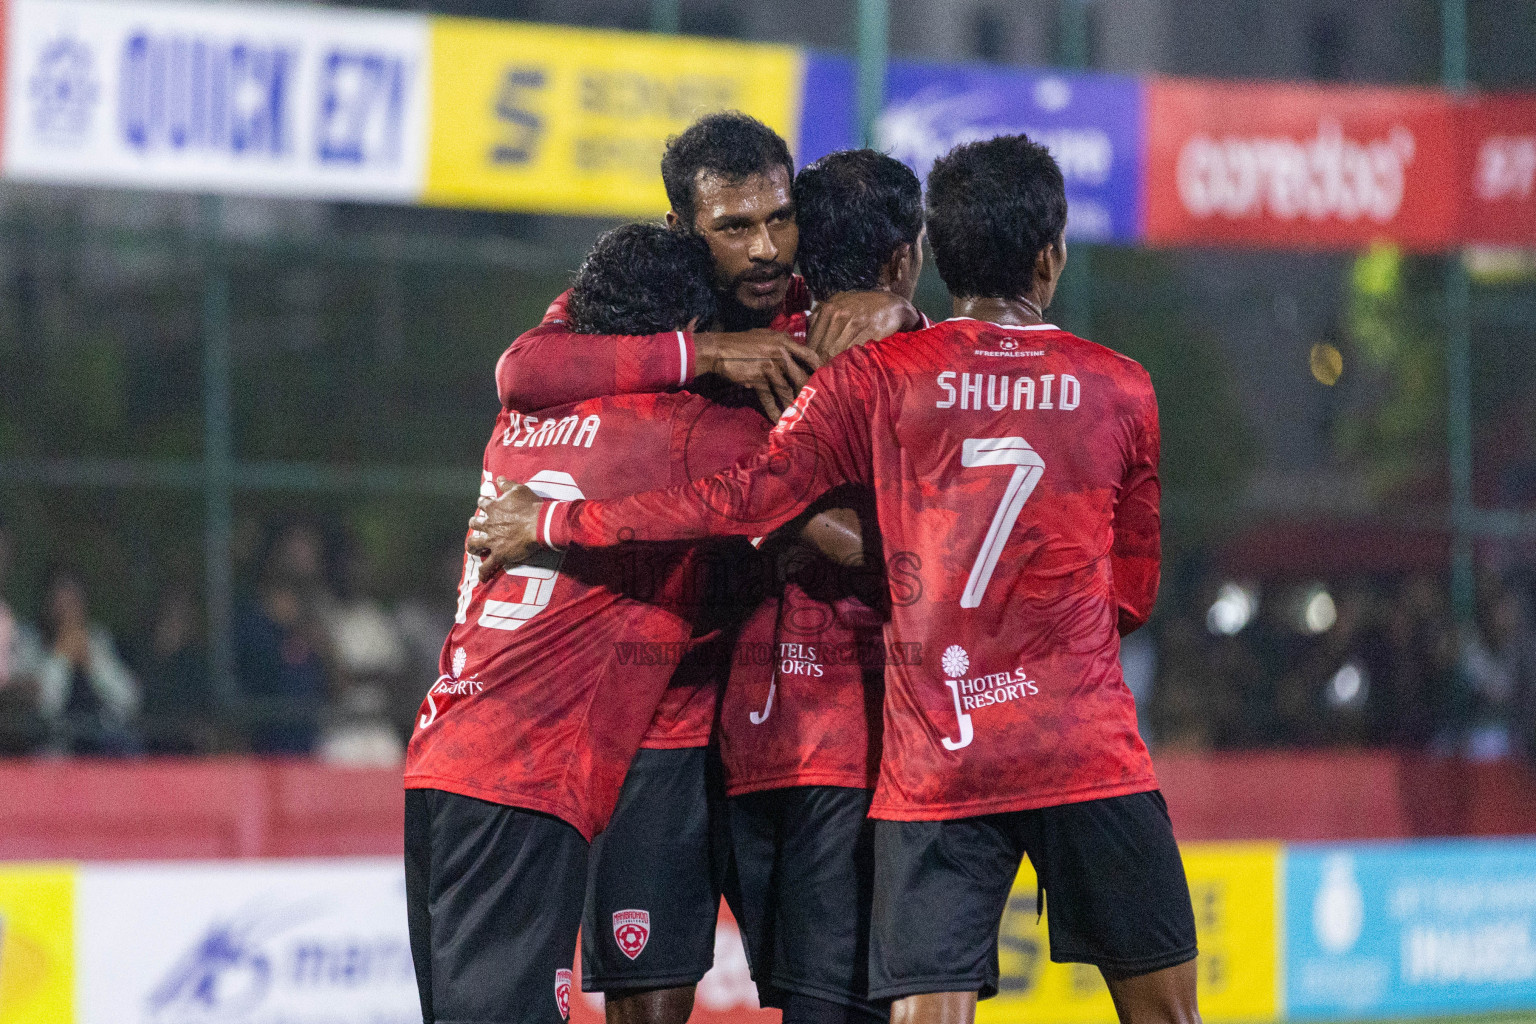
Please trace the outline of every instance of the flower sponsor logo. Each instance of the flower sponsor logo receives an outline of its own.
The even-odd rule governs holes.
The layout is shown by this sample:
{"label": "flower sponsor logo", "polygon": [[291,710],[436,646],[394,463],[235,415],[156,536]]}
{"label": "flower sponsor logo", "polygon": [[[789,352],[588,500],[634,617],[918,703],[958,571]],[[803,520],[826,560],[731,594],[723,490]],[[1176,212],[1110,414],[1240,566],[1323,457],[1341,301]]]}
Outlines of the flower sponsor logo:
{"label": "flower sponsor logo", "polygon": [[970,664],[969,657],[965,649],[959,645],[950,645],[943,653],[941,657],[941,665],[946,675],[955,678],[963,676],[968,669]]}
{"label": "flower sponsor logo", "polygon": [[451,665],[452,673],[439,676],[424,699],[423,710],[418,719],[419,728],[424,729],[434,724],[446,704],[440,705],[439,700],[445,698],[477,695],[484,691],[484,683],[473,676],[467,680],[459,678],[467,664],[467,653],[464,647],[460,646],[455,649]]}

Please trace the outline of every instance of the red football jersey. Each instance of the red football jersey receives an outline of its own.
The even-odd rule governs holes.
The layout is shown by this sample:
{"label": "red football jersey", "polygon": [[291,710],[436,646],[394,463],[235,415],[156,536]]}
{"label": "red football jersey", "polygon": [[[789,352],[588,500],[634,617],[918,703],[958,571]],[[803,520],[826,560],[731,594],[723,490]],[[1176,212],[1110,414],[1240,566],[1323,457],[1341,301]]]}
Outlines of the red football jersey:
{"label": "red football jersey", "polygon": [[[669,652],[657,650],[656,655],[669,657],[673,671],[640,746],[651,749],[674,749],[707,746],[712,739],[717,709],[728,674],[724,667],[728,652],[720,650],[723,640],[713,639],[690,648],[680,659]],[[645,656],[654,656],[648,651]]]}
{"label": "red football jersey", "polygon": [[[433,788],[555,815],[591,838],[609,818],[627,770],[680,663],[698,643],[696,622],[708,609],[700,578],[709,554],[695,545],[671,544],[545,555],[478,584],[479,558],[467,555],[454,626],[442,651],[439,680],[429,689],[407,752],[406,788]],[[495,477],[523,480],[551,497],[617,497],[658,481],[679,482],[728,465],[759,447],[766,428],[759,412],[719,407],[698,396],[681,393],[619,396],[582,402],[534,417],[503,409],[483,459],[482,493],[495,494]]]}
{"label": "red football jersey", "polygon": [[1145,620],[1155,597],[1159,554],[1158,420],[1151,381],[1136,362],[1048,325],[1018,329],[959,319],[847,351],[816,373],[757,455],[710,479],[612,501],[548,500],[541,511],[541,537],[552,546],[613,544],[620,536],[657,540],[768,532],[792,518],[833,485],[849,482],[874,486],[893,602],[886,647],[917,650],[914,658],[888,659],[881,772],[871,815],[901,820],[936,820],[1055,805],[1150,790],[1157,784],[1118,665],[1119,632]]}
{"label": "red football jersey", "polygon": [[[567,323],[568,290],[553,300],[540,324],[517,338],[499,359],[496,370],[498,393],[504,407],[535,412],[596,397],[670,391],[693,379],[694,350],[691,332],[681,331],[645,336],[573,334]],[[695,659],[682,665],[665,694],[643,746],[665,748],[700,746],[709,743],[715,718],[719,691],[716,663]],[[809,296],[802,279],[796,274],[771,327],[803,340]],[[660,480],[640,480],[641,484],[658,484]]]}
{"label": "red football jersey", "polygon": [[[881,617],[853,596],[822,600],[790,581],[779,595],[759,607],[744,626],[720,709],[719,741],[727,793],[733,796],[762,790],[815,785],[873,788],[878,778],[885,653]],[[786,331],[804,342],[807,326],[804,313],[788,318]]]}
{"label": "red football jersey", "polygon": [[788,581],[781,594],[762,603],[743,625],[720,708],[720,751],[728,796],[794,786],[821,785],[872,789],[878,776],[880,720],[883,692],[883,640],[880,617],[853,596],[827,602],[810,596],[798,583]]}
{"label": "red football jersey", "polygon": [[[591,398],[622,394],[668,391],[687,383],[693,376],[694,352],[692,334],[685,330],[645,336],[573,334],[566,323],[569,290],[554,299],[540,324],[516,338],[499,359],[496,369],[497,391],[504,407],[534,412]],[[809,308],[809,295],[802,279],[795,274],[771,329],[794,333],[789,318]],[[802,316],[798,332],[803,341],[804,325]]]}

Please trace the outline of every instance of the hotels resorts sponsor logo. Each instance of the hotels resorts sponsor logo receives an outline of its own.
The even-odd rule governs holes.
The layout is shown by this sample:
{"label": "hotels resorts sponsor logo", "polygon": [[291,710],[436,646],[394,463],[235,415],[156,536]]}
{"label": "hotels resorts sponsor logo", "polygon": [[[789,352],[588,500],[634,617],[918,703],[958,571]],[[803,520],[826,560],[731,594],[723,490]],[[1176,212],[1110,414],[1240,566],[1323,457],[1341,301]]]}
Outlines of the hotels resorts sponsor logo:
{"label": "hotels resorts sponsor logo", "polygon": [[784,409],[779,420],[774,428],[774,432],[785,432],[791,429],[804,415],[816,393],[816,389],[808,386],[803,388],[792,404]]}
{"label": "hotels resorts sponsor logo", "polygon": [[942,737],[942,743],[947,750],[956,751],[969,746],[974,738],[974,724],[969,712],[1039,694],[1038,683],[1029,678],[1023,666],[1006,672],[989,673],[969,678],[963,678],[971,668],[971,659],[966,649],[956,643],[947,647],[941,656],[941,667],[948,678],[945,683],[951,693],[959,732],[958,738]]}

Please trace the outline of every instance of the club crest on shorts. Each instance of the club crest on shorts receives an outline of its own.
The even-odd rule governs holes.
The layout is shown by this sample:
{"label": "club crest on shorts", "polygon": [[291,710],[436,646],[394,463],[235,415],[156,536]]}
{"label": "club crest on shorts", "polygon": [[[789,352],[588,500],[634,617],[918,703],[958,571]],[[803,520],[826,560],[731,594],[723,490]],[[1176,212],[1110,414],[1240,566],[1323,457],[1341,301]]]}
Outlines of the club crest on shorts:
{"label": "club crest on shorts", "polygon": [[646,946],[650,933],[650,916],[648,911],[631,909],[613,912],[612,923],[614,936],[619,949],[631,960],[636,959]]}
{"label": "club crest on shorts", "polygon": [[569,1019],[572,976],[572,970],[563,968],[555,971],[555,996],[559,1012],[562,1019]]}

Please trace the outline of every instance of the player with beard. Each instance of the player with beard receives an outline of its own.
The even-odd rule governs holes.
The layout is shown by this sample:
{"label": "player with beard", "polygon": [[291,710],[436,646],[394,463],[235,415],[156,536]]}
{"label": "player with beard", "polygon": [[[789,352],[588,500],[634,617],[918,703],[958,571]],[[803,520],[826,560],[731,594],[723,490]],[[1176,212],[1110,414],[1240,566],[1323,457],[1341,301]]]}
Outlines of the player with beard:
{"label": "player with beard", "polygon": [[1197,1023],[1195,922],[1180,855],[1118,663],[1119,635],[1143,624],[1155,600],[1160,559],[1157,409],[1150,378],[1137,363],[1043,321],[1065,261],[1066,202],[1061,172],[1046,149],[1019,135],[961,145],[936,162],[928,182],[928,226],[938,268],[954,299],[955,318],[930,328],[847,350],[815,374],[757,455],[713,477],[613,501],[544,500],[521,486],[480,504],[487,517],[469,540],[494,563],[542,547],[612,544],[619,536],[653,541],[763,532],[790,520],[834,486],[852,482],[875,487],[879,527],[887,547],[908,553],[917,584],[909,601],[894,601],[886,641],[924,644],[922,660],[888,663],[880,780],[869,812],[875,820],[875,892],[870,945],[870,998],[893,1000],[892,1019],[900,1024],[956,1024],[974,1019],[976,999],[997,993],[1000,920],[1022,857],[1030,856],[1049,906],[1051,958],[1097,965],[1124,1023]]}
{"label": "player with beard", "polygon": [[[718,731],[727,795],[743,937],[762,1003],[782,1008],[785,1024],[831,1024],[885,1020],[888,1012],[868,1001],[868,942],[873,875],[873,826],[867,817],[880,759],[879,719],[883,695],[882,609],[887,603],[871,493],[842,487],[811,507],[811,513],[832,502],[838,528],[868,537],[856,560],[868,574],[827,571],[833,564],[821,557],[803,558],[803,543],[770,555],[791,569],[781,591],[759,607],[746,623],[721,706]],[[910,301],[922,269],[922,190],[916,175],[899,161],[868,149],[831,154],[799,172],[792,191],[801,233],[797,263],[818,308],[844,294],[885,291]],[[840,329],[829,337],[841,348],[858,339]],[[769,659],[748,656],[764,649],[773,652]],[[768,549],[788,547],[784,541],[769,540]]]}
{"label": "player with beard", "polygon": [[572,339],[566,315],[567,293],[555,298],[540,325],[517,338],[500,358],[495,374],[503,406],[528,412],[602,395],[663,391],[696,382],[713,389],[726,382],[750,389],[772,419],[793,399],[835,335],[879,337],[916,326],[917,314],[910,304],[885,295],[846,295],[809,324],[809,345],[795,345],[791,317],[808,309],[809,298],[802,281],[792,273],[798,237],[791,193],[794,166],[787,144],[766,125],[738,111],[707,115],[669,141],[660,167],[669,202],[668,225],[701,237],[709,246],[720,305],[719,330],[673,331],[650,335],[599,335]]}

